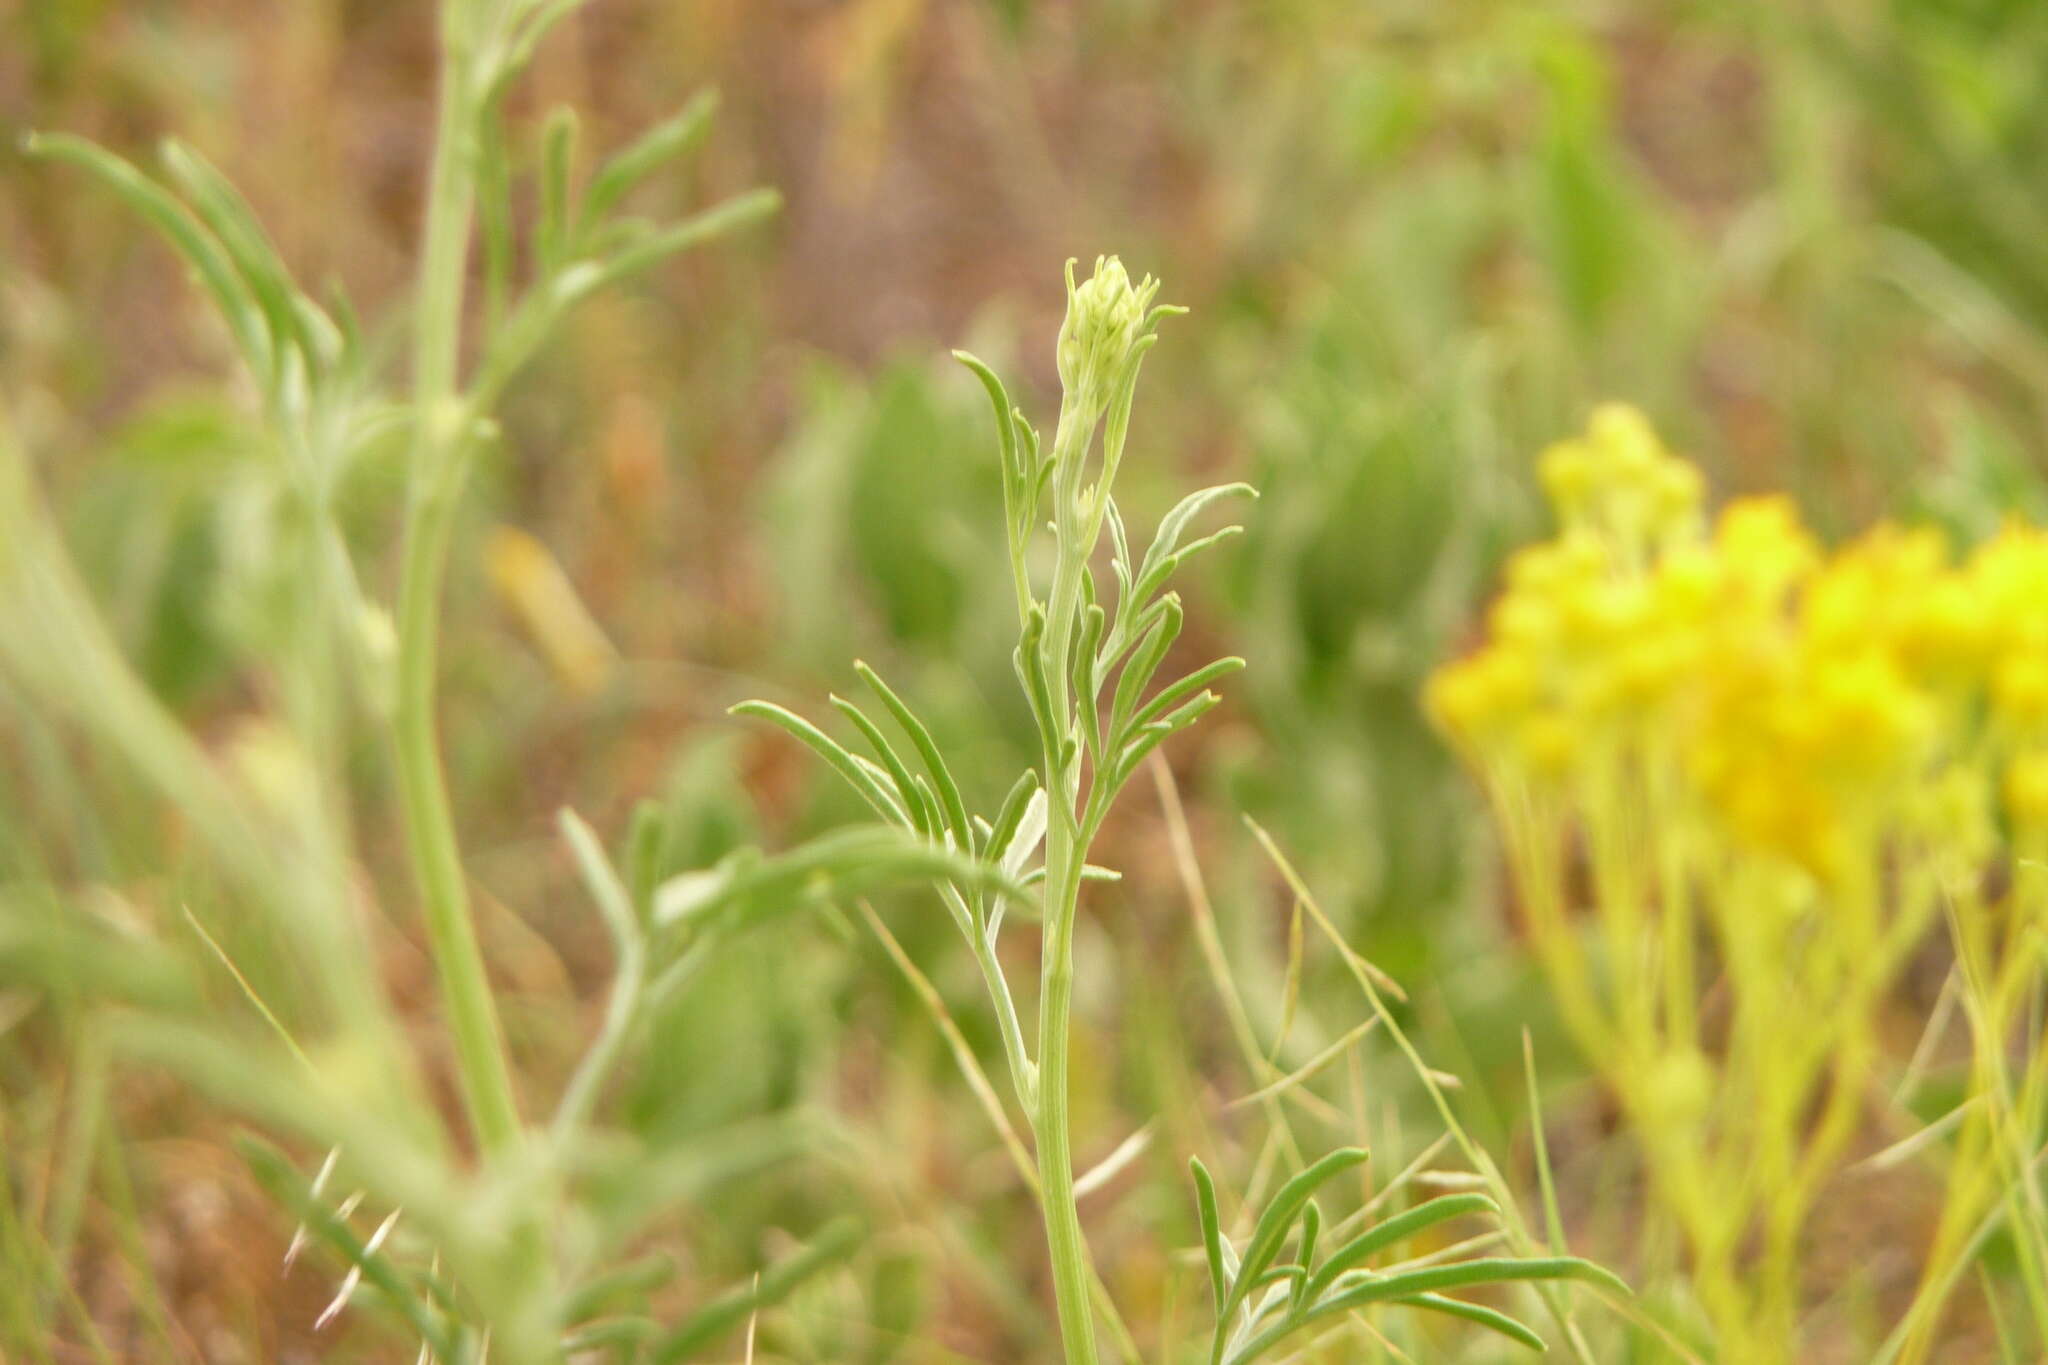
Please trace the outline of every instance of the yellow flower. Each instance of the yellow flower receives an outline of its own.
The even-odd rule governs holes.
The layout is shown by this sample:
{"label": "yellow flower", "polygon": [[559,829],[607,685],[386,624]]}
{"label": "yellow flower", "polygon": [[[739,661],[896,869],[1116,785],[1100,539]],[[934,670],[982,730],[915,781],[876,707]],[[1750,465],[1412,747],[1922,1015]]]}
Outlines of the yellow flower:
{"label": "yellow flower", "polygon": [[1737,500],[1724,509],[1716,529],[1715,550],[1745,601],[1773,607],[1821,562],[1818,546],[1801,521],[1795,504],[1788,497],[1778,495]]}
{"label": "yellow flower", "polygon": [[1610,543],[1625,562],[1639,566],[1644,557],[1695,530],[1702,486],[1698,472],[1664,447],[1644,414],[1625,404],[1605,404],[1593,411],[1586,436],[1553,444],[1539,459],[1539,477],[1562,525],[1590,533]]}

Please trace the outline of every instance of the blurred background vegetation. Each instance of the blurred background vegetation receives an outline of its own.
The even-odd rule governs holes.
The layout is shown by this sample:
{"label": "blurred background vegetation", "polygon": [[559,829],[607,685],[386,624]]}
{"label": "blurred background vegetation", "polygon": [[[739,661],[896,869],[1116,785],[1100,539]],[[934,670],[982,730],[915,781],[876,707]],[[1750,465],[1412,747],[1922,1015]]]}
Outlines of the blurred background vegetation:
{"label": "blurred background vegetation", "polygon": [[[1033,742],[1010,682],[999,488],[984,399],[944,353],[967,345],[1049,405],[1061,261],[1115,250],[1194,314],[1170,325],[1141,393],[1124,499],[1143,523],[1192,484],[1240,477],[1264,490],[1243,538],[1196,574],[1186,649],[1248,656],[1216,721],[1171,753],[1222,934],[1259,1033],[1303,1061],[1365,1017],[1331,954],[1297,950],[1285,897],[1237,818],[1249,813],[1287,845],[1350,941],[1404,982],[1427,1054],[1461,1076],[1481,1133],[1527,1168],[1521,1029],[1532,1029],[1574,1249],[1627,1256],[1630,1167],[1521,958],[1478,803],[1418,712],[1420,677],[1465,640],[1503,550],[1541,528],[1532,457],[1607,397],[1639,403],[1725,493],[1789,487],[1831,532],[1900,510],[1980,531],[2010,510],[2041,511],[2048,359],[2048,9],[2028,0],[1701,0],[1663,5],[1335,0],[607,0],[549,44],[521,101],[577,104],[593,144],[614,147],[707,84],[724,94],[721,126],[689,183],[649,188],[659,209],[760,182],[787,195],[781,220],[587,307],[517,395],[455,553],[445,705],[453,785],[524,1082],[550,1092],[596,1017],[607,953],[550,823],[565,802],[614,831],[639,799],[661,799],[677,867],[851,817],[850,800],[787,743],[727,720],[731,701],[843,691],[861,654],[914,694],[980,800],[992,805]],[[427,7],[346,0],[14,0],[0,16],[0,387],[128,656],[210,743],[237,745],[276,683],[261,670],[294,611],[275,545],[293,533],[246,404],[220,387],[228,345],[160,246],[92,190],[13,151],[16,132],[66,128],[138,158],[175,131],[243,186],[302,280],[339,279],[373,320],[406,293],[431,119],[432,29]],[[852,1284],[826,1288],[767,1345],[794,1359],[1026,1359],[1049,1350],[1032,1211],[918,1003],[865,932],[806,925],[753,941],[664,1019],[624,1098],[624,1123],[744,1168],[773,1118],[821,1114],[842,1157],[712,1182],[677,1223],[692,1267],[734,1273],[821,1205],[892,1209]],[[0,957],[0,1144],[29,1226],[5,1232],[16,1257],[53,1210],[83,1310],[142,1359],[386,1358],[375,1333],[310,1328],[332,1285],[276,1267],[287,1235],[229,1152],[227,1120],[162,1078],[110,1071],[86,1001],[9,979]],[[1251,1088],[1202,967],[1162,811],[1139,800],[1110,833],[1123,884],[1097,889],[1082,927],[1076,1120],[1086,1167],[1150,1120],[1168,1136],[1085,1208],[1134,1319],[1177,1293],[1166,1266],[1193,1241],[1181,1155],[1251,1142],[1214,1103]],[[0,869],[98,889],[102,913],[177,937],[177,836],[154,802],[2,697]],[[1814,1273],[1847,1318],[1908,1288],[1913,1268],[1861,1250],[1923,1241],[1930,1200],[1908,1180],[1819,1230]],[[1297,1116],[1322,1145],[1365,1139],[1390,1170],[1435,1134],[1404,1076],[1367,1057]],[[370,753],[355,812],[382,907],[382,964],[401,998],[431,998],[392,809]],[[979,1047],[995,1046],[967,961],[936,916],[907,903],[891,920]],[[397,454],[354,471],[361,563],[392,569]],[[225,949],[272,995],[261,941]],[[216,971],[203,988],[225,1010],[240,996]],[[1967,1306],[1952,1360],[1974,1356]]]}

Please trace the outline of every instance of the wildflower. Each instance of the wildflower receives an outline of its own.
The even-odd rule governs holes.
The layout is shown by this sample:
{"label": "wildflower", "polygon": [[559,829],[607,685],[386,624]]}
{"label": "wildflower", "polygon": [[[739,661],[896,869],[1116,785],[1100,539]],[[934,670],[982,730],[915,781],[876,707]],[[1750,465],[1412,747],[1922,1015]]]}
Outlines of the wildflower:
{"label": "wildflower", "polygon": [[1667,547],[1694,533],[1702,486],[1697,471],[1665,449],[1646,417],[1637,408],[1609,403],[1595,410],[1585,437],[1560,442],[1546,451],[1539,462],[1539,475],[1561,523],[1567,528],[1587,531],[1610,543],[1624,564],[1639,566],[1649,554]]}
{"label": "wildflower", "polygon": [[1818,544],[1804,528],[1795,505],[1783,495],[1739,500],[1726,507],[1716,527],[1715,548],[1741,598],[1750,605],[1773,607],[1820,562]]}

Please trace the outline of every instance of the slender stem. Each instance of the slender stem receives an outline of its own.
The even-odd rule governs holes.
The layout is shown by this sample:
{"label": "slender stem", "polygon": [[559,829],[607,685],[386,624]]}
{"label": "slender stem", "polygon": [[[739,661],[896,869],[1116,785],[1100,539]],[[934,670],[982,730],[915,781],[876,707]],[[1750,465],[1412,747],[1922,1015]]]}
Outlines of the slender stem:
{"label": "slender stem", "polygon": [[1079,893],[1081,858],[1070,823],[1056,820],[1049,830],[1048,890],[1039,1026],[1038,1105],[1034,1117],[1042,1201],[1061,1332],[1069,1365],[1094,1365],[1097,1359],[1090,1301],[1090,1269],[1074,1189],[1069,1122],[1069,1029],[1073,975],[1072,937]]}
{"label": "slender stem", "polygon": [[425,228],[415,355],[415,434],[399,603],[399,680],[395,719],[397,762],[407,837],[444,1004],[455,1046],[465,1103],[478,1144],[487,1153],[501,1153],[516,1143],[519,1118],[501,1032],[477,938],[438,746],[435,704],[439,603],[456,503],[463,477],[472,414],[457,389],[463,297],[476,185],[473,26],[463,18],[472,8],[455,0],[444,22],[438,121]]}
{"label": "slender stem", "polygon": [[[1095,1365],[1097,1358],[1089,1296],[1090,1267],[1075,1198],[1068,1113],[1070,1020],[1073,977],[1073,935],[1086,848],[1079,799],[1078,755],[1068,759],[1066,734],[1044,735],[1048,802],[1046,899],[1039,1012],[1037,1104],[1033,1112],[1043,1209],[1060,1326],[1068,1365]],[[1077,518],[1081,467],[1092,433],[1094,419],[1076,409],[1070,398],[1064,402],[1054,442],[1054,520],[1059,547],[1044,643],[1053,714],[1060,724],[1069,724],[1068,656],[1091,543],[1084,544]]]}

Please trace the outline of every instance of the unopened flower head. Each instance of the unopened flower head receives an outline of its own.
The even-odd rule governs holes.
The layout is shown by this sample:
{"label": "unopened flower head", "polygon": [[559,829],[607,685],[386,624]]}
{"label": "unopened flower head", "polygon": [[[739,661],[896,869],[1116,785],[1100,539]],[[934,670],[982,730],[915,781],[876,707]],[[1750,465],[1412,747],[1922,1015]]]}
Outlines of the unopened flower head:
{"label": "unopened flower head", "polygon": [[1159,311],[1151,306],[1159,284],[1149,275],[1134,285],[1118,257],[1099,257],[1092,275],[1076,286],[1071,259],[1067,266],[1068,307],[1057,341],[1057,367],[1062,384],[1083,413],[1092,417],[1107,407],[1120,384],[1126,381],[1132,362],[1147,344]]}

